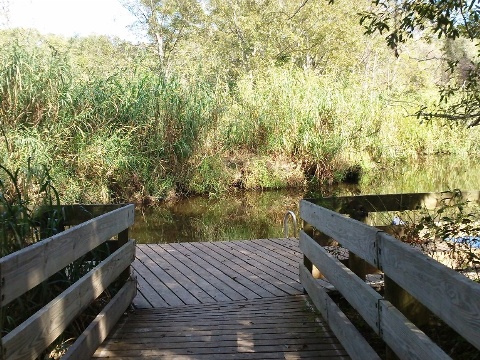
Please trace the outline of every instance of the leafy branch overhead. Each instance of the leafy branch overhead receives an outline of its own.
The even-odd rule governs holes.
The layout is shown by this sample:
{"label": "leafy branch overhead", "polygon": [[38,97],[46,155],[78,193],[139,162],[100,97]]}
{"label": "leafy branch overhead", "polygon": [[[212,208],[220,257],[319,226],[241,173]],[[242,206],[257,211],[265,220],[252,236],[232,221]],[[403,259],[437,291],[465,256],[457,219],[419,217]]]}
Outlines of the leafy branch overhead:
{"label": "leafy branch overhead", "polygon": [[[399,57],[401,44],[411,39],[436,37],[444,39],[445,45],[444,50],[447,66],[446,71],[448,76],[439,84],[440,96],[438,103],[433,111],[424,106],[417,112],[417,116],[426,119],[438,118],[467,123],[470,128],[480,124],[480,70],[478,41],[480,37],[480,6],[479,1],[435,0],[403,0],[399,1],[379,0],[373,0],[371,10],[362,12],[360,22],[365,28],[367,34],[381,33],[386,34],[385,39],[388,45]],[[469,54],[459,45],[466,42],[476,46],[476,55]]]}

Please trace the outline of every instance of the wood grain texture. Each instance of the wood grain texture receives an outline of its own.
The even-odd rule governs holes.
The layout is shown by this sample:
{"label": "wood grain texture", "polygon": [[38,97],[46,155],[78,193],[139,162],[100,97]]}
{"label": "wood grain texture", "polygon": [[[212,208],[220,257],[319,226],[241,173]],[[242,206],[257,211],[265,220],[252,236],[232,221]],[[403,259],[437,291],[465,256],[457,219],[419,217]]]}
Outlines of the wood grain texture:
{"label": "wood grain texture", "polygon": [[302,295],[197,305],[190,305],[174,308],[136,310],[125,318],[118,330],[109,337],[109,341],[103,344],[94,355],[94,359],[108,358],[113,359],[140,359],[146,357],[158,359],[286,359],[347,359],[348,355],[332,333],[311,309],[306,297]]}
{"label": "wood grain texture", "polygon": [[343,345],[352,359],[365,360],[363,359],[376,360],[380,358],[364,338],[350,321],[329,296],[326,290],[313,277],[304,265],[299,265],[300,278],[312,301],[336,336]]}
{"label": "wood grain texture", "polygon": [[298,264],[301,260],[297,239],[257,239],[256,240],[202,243],[138,244],[137,258],[133,264],[134,273],[138,276],[139,292],[133,303],[138,308],[188,305],[190,296],[194,298],[195,303],[206,303],[300,294],[304,291],[298,279]]}
{"label": "wood grain texture", "polygon": [[452,359],[442,350],[424,333],[420,330],[412,323],[405,318],[402,313],[386,300],[379,301],[379,321],[381,332],[381,336],[388,345],[400,359],[411,360],[419,359],[428,360],[434,359],[445,360]]}
{"label": "wood grain texture", "polygon": [[68,349],[68,351],[62,356],[62,360],[82,360],[90,358],[105,339],[125,311],[129,306],[135,295],[136,291],[136,281],[133,279],[129,279],[120,290],[110,301],[107,305],[96,317],[85,330]]}
{"label": "wood grain texture", "polygon": [[417,250],[405,244],[386,234],[379,234],[379,262],[384,272],[393,280],[426,306],[476,347],[480,350],[480,284],[474,282],[441,264]]}
{"label": "wood grain texture", "polygon": [[2,338],[3,350],[6,359],[34,359],[63,332],[70,322],[96,298],[128,267],[135,257],[135,242],[131,240],[121,248],[111,255],[65,291],[11,332]]}
{"label": "wood grain texture", "polygon": [[4,306],[16,298],[40,283],[72,262],[133,224],[134,218],[134,205],[128,205],[71,228],[65,231],[0,259],[0,273],[2,278],[0,290],[0,306]]}
{"label": "wood grain texture", "polygon": [[[367,195],[308,199],[305,200],[340,213],[344,212],[348,207],[352,205],[356,206],[360,205],[364,207],[367,212],[395,211],[413,210],[422,208],[431,209],[435,209],[443,205],[447,204],[460,199],[453,197],[460,194],[447,191],[448,192],[426,193],[387,194],[375,195]],[[465,191],[460,193],[462,201],[480,202],[480,191]]]}
{"label": "wood grain texture", "polygon": [[375,246],[376,236],[379,230],[363,223],[314,204],[308,201],[302,200],[300,203],[300,215],[302,219],[316,228],[323,233],[339,242],[343,247],[347,248],[358,256],[374,266],[377,258],[376,250]]}
{"label": "wood grain texture", "polygon": [[322,273],[331,284],[339,291],[340,291],[347,300],[359,313],[369,325],[373,329],[378,333],[378,315],[377,302],[383,297],[354,274],[354,273],[325,250],[305,233],[301,230],[300,235],[300,248],[311,261]]}
{"label": "wood grain texture", "polygon": [[[309,258],[335,287],[359,313],[375,332],[381,336],[401,359],[448,359],[447,355],[431,340],[390,303],[368,285],[356,276],[347,268],[326,251],[305,233],[301,231],[300,236],[300,247]],[[338,334],[340,341],[345,340]],[[311,279],[304,276],[307,281]]]}

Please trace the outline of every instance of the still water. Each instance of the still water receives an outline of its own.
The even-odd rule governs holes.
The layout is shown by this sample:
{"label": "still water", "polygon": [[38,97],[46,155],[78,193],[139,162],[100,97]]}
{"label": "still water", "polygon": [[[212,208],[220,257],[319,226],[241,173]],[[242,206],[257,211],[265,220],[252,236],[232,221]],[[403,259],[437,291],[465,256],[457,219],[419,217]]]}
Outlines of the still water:
{"label": "still water", "polygon": [[341,185],[318,188],[313,191],[305,189],[255,192],[240,192],[217,198],[198,197],[181,200],[174,203],[148,208],[137,208],[135,216],[135,224],[132,228],[132,236],[139,243],[162,243],[192,241],[212,241],[246,239],[273,237],[283,237],[283,219],[286,211],[290,210],[298,214],[298,205],[300,200],[305,197],[335,196],[424,192],[435,192],[455,189],[466,190],[480,190],[480,162],[476,159],[444,157],[438,157],[434,159],[423,160],[413,163],[397,163],[390,169],[377,168],[362,177],[358,185]]}

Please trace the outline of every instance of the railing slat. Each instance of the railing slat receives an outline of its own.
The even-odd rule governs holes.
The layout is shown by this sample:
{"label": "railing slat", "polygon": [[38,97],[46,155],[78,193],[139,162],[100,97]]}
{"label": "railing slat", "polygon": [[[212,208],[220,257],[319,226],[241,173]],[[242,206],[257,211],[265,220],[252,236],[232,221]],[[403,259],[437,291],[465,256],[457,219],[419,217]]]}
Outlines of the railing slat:
{"label": "railing slat", "polygon": [[61,294],[15,329],[2,338],[4,356],[8,359],[34,359],[63,332],[70,322],[107,288],[131,263],[135,256],[135,241],[131,240],[111,255]]}
{"label": "railing slat", "polygon": [[376,259],[375,237],[379,230],[356,220],[351,219],[330,210],[323,208],[308,201],[302,200],[300,203],[300,215],[302,219],[326,235],[334,239],[354,253],[368,262],[373,265]]}
{"label": "railing slat", "polygon": [[379,360],[380,358],[360,333],[335,303],[313,277],[304,265],[300,263],[299,270],[299,276],[302,283],[309,294],[312,301],[323,317],[328,323],[331,329],[343,345],[347,352],[353,360],[361,360],[365,359],[374,360]]}
{"label": "railing slat", "polygon": [[305,255],[320,271],[337,290],[341,292],[348,301],[360,314],[371,327],[378,332],[378,326],[377,322],[378,316],[377,302],[383,298],[378,293],[358,277],[349,269],[341,263],[321,246],[319,245],[303,231],[301,230],[299,244],[300,248]]}
{"label": "railing slat", "polygon": [[0,306],[4,306],[27,291],[31,289],[58,271],[88,252],[133,224],[134,220],[134,205],[128,205],[73,227],[65,231],[0,259],[0,273],[1,277],[0,296]]}
{"label": "railing slat", "polygon": [[390,235],[382,233],[378,235],[379,259],[381,268],[390,278],[416,298],[480,350],[480,284],[473,282],[462,275],[427,256],[421,252],[399,241]]}
{"label": "railing slat", "polygon": [[81,360],[88,359],[94,354],[96,350],[106,338],[121,316],[131,303],[136,294],[136,288],[137,284],[135,279],[129,279],[122,288],[110,301],[107,305],[98,315],[94,320],[68,349],[66,353],[62,356],[62,360]]}
{"label": "railing slat", "polygon": [[373,289],[354,274],[305,233],[301,230],[300,237],[300,248],[312,262],[359,313],[375,332],[380,335],[401,359],[451,359],[439,347],[392,305]]}
{"label": "railing slat", "polygon": [[[435,209],[443,205],[449,204],[453,204],[452,200],[456,201],[460,200],[465,201],[480,203],[480,191],[463,191],[458,194],[447,190],[446,192],[426,193],[387,194],[335,197],[308,199],[308,201],[318,205],[340,213],[346,211],[351,205],[361,205],[368,212],[399,211],[422,209]],[[461,198],[456,196],[461,194]]]}

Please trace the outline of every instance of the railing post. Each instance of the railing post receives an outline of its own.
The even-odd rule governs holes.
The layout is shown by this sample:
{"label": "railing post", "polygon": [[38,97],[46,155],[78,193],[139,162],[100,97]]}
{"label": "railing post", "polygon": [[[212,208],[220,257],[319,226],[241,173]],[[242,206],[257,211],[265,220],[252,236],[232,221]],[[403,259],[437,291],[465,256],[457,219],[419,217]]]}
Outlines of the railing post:
{"label": "railing post", "polygon": [[[129,228],[127,228],[119,233],[118,235],[117,242],[117,249],[118,249],[127,243],[129,239]],[[122,280],[122,284],[126,282],[130,277],[130,266],[121,273],[120,278]]]}
{"label": "railing post", "polygon": [[[366,261],[361,258],[349,250],[349,254],[348,265],[349,269],[353,271],[358,277],[364,281],[366,280]],[[350,204],[347,212],[352,219],[365,223],[367,222],[368,213],[363,206],[355,203],[354,204]]]}
{"label": "railing post", "polygon": [[[304,265],[310,272],[315,279],[323,279],[324,277],[317,267],[314,265],[312,263],[304,254],[303,257],[303,263]],[[313,239],[315,239],[314,234],[314,227],[306,222],[304,220],[303,223],[303,231],[309,236]],[[323,246],[325,244],[319,244]]]}
{"label": "railing post", "polygon": [[[430,312],[427,307],[426,307],[395,282],[386,274],[384,272],[384,299],[390,302],[394,306],[408,319],[417,326],[421,326],[428,323]],[[380,255],[382,252],[382,243],[377,233],[376,243],[377,253],[377,266],[382,270],[382,260]],[[386,360],[398,360],[398,357],[389,346],[386,346]]]}

